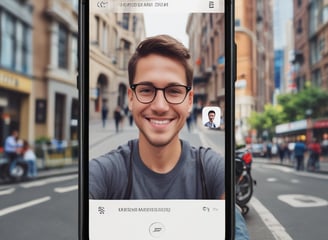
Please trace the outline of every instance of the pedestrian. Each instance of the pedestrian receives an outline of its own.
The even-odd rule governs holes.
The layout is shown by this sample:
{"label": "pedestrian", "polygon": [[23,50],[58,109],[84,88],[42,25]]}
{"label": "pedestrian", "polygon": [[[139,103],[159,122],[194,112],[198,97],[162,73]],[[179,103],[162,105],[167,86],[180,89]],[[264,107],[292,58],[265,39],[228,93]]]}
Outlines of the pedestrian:
{"label": "pedestrian", "polygon": [[37,160],[36,156],[33,150],[30,146],[28,142],[25,139],[23,142],[23,159],[28,165],[27,177],[31,179],[33,179],[37,177],[37,164],[36,160]]}
{"label": "pedestrian", "polygon": [[11,133],[5,140],[4,149],[5,157],[7,158],[8,162],[8,168],[6,169],[6,173],[4,173],[5,176],[10,177],[13,170],[16,166],[16,164],[18,160],[19,155],[21,152],[21,147],[18,140],[19,140],[18,135],[19,137],[19,133],[18,130],[14,129]]}
{"label": "pedestrian", "polygon": [[[193,105],[193,99],[194,93],[192,87],[193,71],[189,63],[190,55],[187,49],[175,39],[167,35],[162,35],[148,38],[139,44],[128,65],[128,70],[130,87],[128,91],[129,108],[132,112],[135,123],[139,130],[138,138],[131,140],[106,154],[89,161],[89,198],[94,199],[205,199],[204,193],[209,199],[224,199],[225,193],[224,171],[225,167],[223,156],[209,149],[203,155],[203,169],[206,177],[206,182],[210,188],[207,192],[202,186],[202,181],[197,175],[196,167],[200,167],[196,163],[199,149],[191,146],[188,141],[179,138],[179,133],[185,124]],[[247,232],[240,230],[246,228],[245,223],[236,210],[238,222],[240,235],[247,236]]]}
{"label": "pedestrian", "polygon": [[295,142],[294,149],[294,155],[296,162],[296,169],[297,171],[302,170],[304,170],[304,155],[307,149],[305,144],[301,141],[299,140]]}
{"label": "pedestrian", "polygon": [[278,152],[281,165],[282,164],[283,164],[284,159],[285,157],[286,149],[286,145],[284,141],[281,141],[278,145]]}
{"label": "pedestrian", "polygon": [[119,132],[120,124],[122,120],[122,114],[121,107],[119,105],[115,108],[114,112],[114,116],[115,124],[116,133],[118,133]]}
{"label": "pedestrian", "polygon": [[319,162],[321,151],[321,146],[318,140],[314,138],[312,142],[310,143],[308,147],[309,153],[309,157],[307,167],[309,171],[316,171],[320,169],[320,160]]}
{"label": "pedestrian", "polygon": [[108,112],[108,108],[105,102],[104,101],[102,108],[102,120],[103,128],[105,128],[107,119]]}

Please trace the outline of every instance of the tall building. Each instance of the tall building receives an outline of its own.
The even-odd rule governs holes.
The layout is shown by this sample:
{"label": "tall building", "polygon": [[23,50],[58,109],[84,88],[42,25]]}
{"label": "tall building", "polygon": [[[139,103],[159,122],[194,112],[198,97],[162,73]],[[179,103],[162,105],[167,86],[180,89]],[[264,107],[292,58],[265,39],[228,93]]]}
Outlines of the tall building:
{"label": "tall building", "polygon": [[307,82],[312,85],[326,89],[328,89],[328,41],[326,37],[326,33],[328,29],[328,2],[323,0],[294,0],[294,32],[295,38],[294,42],[295,48],[293,58],[294,70],[295,68],[294,74],[295,82],[298,90],[303,89]]}
{"label": "tall building", "polygon": [[34,102],[33,100],[35,91],[32,86],[34,81],[33,72],[33,63],[34,59],[33,54],[33,8],[31,2],[27,0],[25,1],[1,0],[0,3],[0,145],[1,147],[6,136],[14,129],[19,130],[21,138],[31,140],[34,134],[34,124],[33,117]]}
{"label": "tall building", "polygon": [[310,60],[308,39],[309,35],[309,14],[308,10],[309,0],[294,0],[294,12],[293,16],[294,30],[294,36],[295,48],[293,54],[292,60],[293,68],[293,73],[294,81],[296,85],[298,90],[303,89],[307,80],[310,80]]}
{"label": "tall building", "polygon": [[199,107],[209,105],[219,106],[221,108],[221,112],[224,113],[225,109],[225,103],[224,99],[225,93],[224,50],[224,41],[225,37],[224,32],[224,15],[220,13],[212,14],[193,13],[189,16],[186,30],[189,37],[189,48],[191,55],[191,60],[194,67],[194,104]]}
{"label": "tall building", "polygon": [[[139,13],[108,13],[96,11],[92,11],[90,19],[90,87],[90,120],[101,120],[101,107],[106,104],[108,108],[111,114],[118,104],[121,108],[127,107],[127,88],[129,87],[127,67],[129,60],[137,45],[145,36],[145,28],[143,15]],[[108,115],[112,118],[113,114]]]}
{"label": "tall building", "polygon": [[47,137],[58,140],[66,140],[77,139],[78,130],[77,126],[79,105],[78,107],[78,92],[76,84],[76,80],[78,63],[77,59],[78,53],[78,0],[33,0],[33,52],[34,62],[33,66],[34,80],[33,84],[34,94],[34,108],[35,115],[34,119],[35,127],[35,139],[42,137]]}
{"label": "tall building", "polygon": [[237,46],[237,72],[235,112],[236,124],[242,127],[244,131],[247,131],[246,122],[252,111],[263,111],[264,105],[273,101],[274,84],[273,45],[272,5],[272,1],[256,0],[246,1],[240,0],[236,0],[235,5],[235,39]]}

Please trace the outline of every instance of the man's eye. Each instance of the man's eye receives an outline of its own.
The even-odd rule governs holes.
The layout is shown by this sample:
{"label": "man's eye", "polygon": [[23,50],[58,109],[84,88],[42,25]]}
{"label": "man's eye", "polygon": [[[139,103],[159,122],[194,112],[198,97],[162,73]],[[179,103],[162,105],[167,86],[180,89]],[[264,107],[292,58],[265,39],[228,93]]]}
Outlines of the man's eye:
{"label": "man's eye", "polygon": [[142,94],[152,93],[154,90],[154,88],[153,87],[145,86],[139,86],[138,88],[138,92]]}
{"label": "man's eye", "polygon": [[167,89],[167,93],[170,94],[174,95],[183,94],[183,89],[180,87],[171,87]]}

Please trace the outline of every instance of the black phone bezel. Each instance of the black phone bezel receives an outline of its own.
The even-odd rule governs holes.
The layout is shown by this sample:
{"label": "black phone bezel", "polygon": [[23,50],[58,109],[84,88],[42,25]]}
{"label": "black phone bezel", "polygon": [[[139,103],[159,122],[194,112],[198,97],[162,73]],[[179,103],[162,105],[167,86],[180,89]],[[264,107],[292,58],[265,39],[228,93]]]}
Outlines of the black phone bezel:
{"label": "black phone bezel", "polygon": [[[89,159],[83,156],[89,156],[89,148],[83,146],[89,146],[88,140],[89,132],[85,130],[88,129],[89,119],[88,113],[89,111],[89,86],[88,82],[89,70],[89,26],[88,21],[89,17],[87,13],[89,13],[89,0],[79,0],[79,35],[78,58],[79,64],[77,85],[79,90],[79,110],[80,114],[79,121],[79,177],[78,214],[79,218],[78,223],[78,232],[80,240],[89,240],[89,217],[88,164]],[[226,239],[234,239],[235,215],[235,190],[234,186],[235,180],[235,166],[234,162],[235,142],[234,134],[235,128],[234,116],[235,96],[235,90],[234,86],[236,78],[236,46],[234,40],[235,35],[234,26],[234,0],[225,0],[225,66],[225,97],[226,101],[225,114],[225,156],[226,161],[225,170],[225,175],[226,203],[225,207],[226,213],[226,224],[225,228],[226,234]]]}

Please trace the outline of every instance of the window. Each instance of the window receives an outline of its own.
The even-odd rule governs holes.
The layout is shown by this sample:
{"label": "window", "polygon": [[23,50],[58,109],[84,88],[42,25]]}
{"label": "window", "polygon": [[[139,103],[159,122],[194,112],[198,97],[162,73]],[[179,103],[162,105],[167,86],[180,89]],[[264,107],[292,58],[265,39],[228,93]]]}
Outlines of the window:
{"label": "window", "polygon": [[72,41],[72,53],[73,69],[74,71],[78,70],[78,40],[77,36],[73,36]]}
{"label": "window", "polygon": [[235,26],[240,26],[240,24],[241,26],[240,19],[235,19]]}
{"label": "window", "polygon": [[129,28],[129,13],[123,13],[122,26],[124,29],[128,30]]}
{"label": "window", "polygon": [[15,65],[15,47],[16,49],[15,42],[15,22],[13,17],[7,14],[3,14],[2,16],[1,27],[1,64],[5,67],[9,68],[14,69]]}
{"label": "window", "polygon": [[297,32],[298,34],[302,33],[302,21],[303,20],[299,19],[297,25]]}
{"label": "window", "polygon": [[68,67],[68,31],[66,27],[62,25],[59,25],[58,44],[58,67],[61,68],[67,69]]}
{"label": "window", "polygon": [[137,28],[137,24],[138,20],[136,16],[133,16],[133,22],[132,31],[135,32],[136,32]]}

